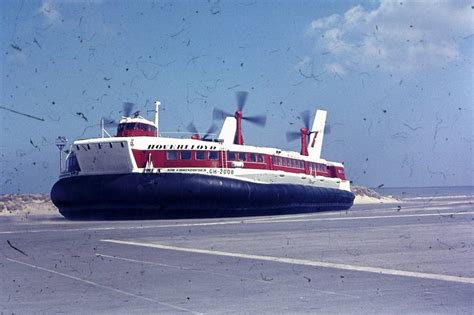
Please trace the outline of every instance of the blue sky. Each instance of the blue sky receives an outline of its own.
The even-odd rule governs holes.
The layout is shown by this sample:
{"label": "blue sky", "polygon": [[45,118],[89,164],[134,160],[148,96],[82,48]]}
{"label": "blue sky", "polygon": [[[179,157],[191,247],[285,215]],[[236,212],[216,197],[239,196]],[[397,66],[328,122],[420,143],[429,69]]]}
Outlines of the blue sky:
{"label": "blue sky", "polygon": [[[185,1],[81,1],[77,0],[12,1],[0,1],[1,21],[1,106],[38,117],[45,121],[29,118],[0,108],[0,193],[48,192],[58,175],[58,151],[54,144],[55,137],[62,135],[70,140],[98,135],[101,116],[117,118],[123,102],[134,102],[144,114],[156,98],[162,102],[161,131],[183,131],[190,121],[204,131],[211,125],[212,108],[217,107],[231,111],[235,108],[235,91],[245,90],[250,92],[245,110],[247,114],[268,114],[267,126],[263,129],[244,124],[244,140],[249,144],[273,146],[299,151],[299,141],[287,143],[284,132],[301,128],[297,115],[304,110],[327,109],[331,133],[326,136],[322,156],[328,160],[344,161],[351,180],[358,184],[373,186],[434,186],[473,185],[473,71],[474,9],[469,1],[416,2],[410,1]],[[79,116],[77,112],[83,113],[87,120]]]}

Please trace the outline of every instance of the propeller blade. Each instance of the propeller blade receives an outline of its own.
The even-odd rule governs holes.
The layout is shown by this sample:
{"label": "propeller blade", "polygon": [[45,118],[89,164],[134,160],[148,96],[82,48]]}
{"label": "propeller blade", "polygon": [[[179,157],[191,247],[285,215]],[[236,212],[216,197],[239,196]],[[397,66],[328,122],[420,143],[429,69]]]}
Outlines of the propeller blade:
{"label": "propeller blade", "polygon": [[331,126],[332,125],[328,124],[325,126],[324,133],[325,135],[328,134],[332,133],[331,132]]}
{"label": "propeller blade", "polygon": [[214,108],[213,113],[213,119],[216,120],[220,119],[224,119],[225,117],[234,116],[234,115],[230,113],[220,109],[216,108]]}
{"label": "propeller blade", "polygon": [[243,106],[244,107],[248,96],[248,92],[244,91],[237,91],[236,94],[238,110],[241,111],[243,110]]}
{"label": "propeller blade", "polygon": [[135,104],[130,102],[124,102],[123,105],[123,111],[122,109],[123,114],[125,117],[129,117],[132,111]]}
{"label": "propeller blade", "polygon": [[138,117],[140,115],[140,111],[137,111],[133,113],[133,117]]}
{"label": "propeller blade", "polygon": [[242,117],[243,120],[246,120],[259,126],[264,127],[266,124],[266,116],[262,115],[260,116],[250,116]]}
{"label": "propeller blade", "polygon": [[305,128],[309,130],[310,130],[310,125],[309,127],[310,121],[310,114],[309,110],[306,110],[302,112],[301,111],[300,116],[301,118]]}
{"label": "propeller blade", "polygon": [[290,132],[286,132],[286,137],[288,142],[293,141],[299,138],[300,138],[301,133],[300,132],[288,131]]}
{"label": "propeller blade", "polygon": [[114,127],[118,125],[118,124],[119,123],[114,120],[110,118],[106,117],[102,117],[102,120],[105,127]]}
{"label": "propeller blade", "polygon": [[216,124],[212,124],[206,132],[206,133],[202,138],[202,139],[206,139],[218,129],[217,125]]}
{"label": "propeller blade", "polygon": [[199,134],[199,133],[197,129],[193,123],[191,122],[186,128],[186,130],[194,134]]}

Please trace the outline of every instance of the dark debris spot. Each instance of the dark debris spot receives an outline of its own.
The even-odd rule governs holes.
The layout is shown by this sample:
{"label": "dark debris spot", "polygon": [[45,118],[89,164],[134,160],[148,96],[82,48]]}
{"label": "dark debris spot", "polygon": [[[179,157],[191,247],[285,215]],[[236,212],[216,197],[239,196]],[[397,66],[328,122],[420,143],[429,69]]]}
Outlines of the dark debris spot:
{"label": "dark debris spot", "polygon": [[33,43],[34,43],[41,49],[42,49],[41,45],[39,43],[36,38],[34,38]]}
{"label": "dark debris spot", "polygon": [[18,248],[11,244],[11,243],[8,239],[7,241],[8,245],[15,250],[26,256],[28,256],[27,254]]}
{"label": "dark debris spot", "polygon": [[81,112],[76,112],[76,116],[77,115],[82,118],[86,121],[88,121],[87,117]]}
{"label": "dark debris spot", "polygon": [[30,139],[30,144],[39,151],[40,151],[40,150],[39,146],[35,144],[31,138]]}
{"label": "dark debris spot", "polygon": [[11,44],[11,47],[16,50],[21,52],[22,50],[19,46],[15,44]]}
{"label": "dark debris spot", "polygon": [[244,65],[243,61],[240,65],[242,68]]}

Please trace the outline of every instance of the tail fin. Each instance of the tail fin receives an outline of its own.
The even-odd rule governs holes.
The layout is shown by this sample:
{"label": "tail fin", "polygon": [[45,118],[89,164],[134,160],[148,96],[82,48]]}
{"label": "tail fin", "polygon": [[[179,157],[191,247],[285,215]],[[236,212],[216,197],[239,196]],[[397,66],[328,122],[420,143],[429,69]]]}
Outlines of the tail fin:
{"label": "tail fin", "polygon": [[308,149],[309,156],[311,156],[319,159],[321,156],[322,145],[324,136],[324,131],[327,112],[323,110],[317,110],[316,113],[311,130],[312,133],[310,135]]}
{"label": "tail fin", "polygon": [[227,117],[224,122],[221,130],[219,134],[218,139],[222,139],[224,144],[230,144],[234,143],[234,140],[236,132],[236,119],[233,117]]}

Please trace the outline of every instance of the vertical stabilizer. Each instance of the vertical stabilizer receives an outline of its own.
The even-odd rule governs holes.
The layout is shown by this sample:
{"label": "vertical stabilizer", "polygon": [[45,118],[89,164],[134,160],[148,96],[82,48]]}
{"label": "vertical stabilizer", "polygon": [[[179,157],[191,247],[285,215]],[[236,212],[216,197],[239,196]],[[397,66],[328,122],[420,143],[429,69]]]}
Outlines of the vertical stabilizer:
{"label": "vertical stabilizer", "polygon": [[309,140],[308,150],[309,156],[320,159],[321,155],[321,152],[324,135],[324,131],[327,112],[323,110],[317,110],[313,123]]}
{"label": "vertical stabilizer", "polygon": [[237,126],[235,117],[227,117],[224,122],[221,130],[219,134],[218,139],[223,140],[224,145],[225,144],[230,144],[234,143],[234,139],[236,134],[236,128]]}

